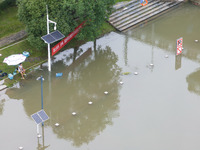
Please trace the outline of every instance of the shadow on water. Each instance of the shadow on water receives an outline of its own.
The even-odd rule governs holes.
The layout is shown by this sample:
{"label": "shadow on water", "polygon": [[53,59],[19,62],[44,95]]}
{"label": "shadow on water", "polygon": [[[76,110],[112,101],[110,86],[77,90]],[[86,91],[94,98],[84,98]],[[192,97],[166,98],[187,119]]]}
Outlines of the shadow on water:
{"label": "shadow on water", "polygon": [[[112,119],[119,116],[118,110],[119,96],[119,91],[120,87],[119,83],[121,70],[117,64],[118,58],[116,54],[112,51],[110,47],[106,47],[105,49],[98,47],[94,52],[91,48],[81,54],[84,50],[77,48],[73,50],[73,55],[66,55],[62,57],[62,60],[58,61],[54,60],[54,64],[52,68],[51,89],[49,94],[49,82],[44,80],[44,108],[51,119],[44,124],[53,127],[53,132],[57,134],[58,138],[66,139],[74,142],[73,145],[78,147],[85,143],[89,143],[91,141],[105,129],[107,125],[112,125]],[[40,109],[40,88],[39,83],[35,83],[35,79],[39,72],[38,70],[29,77],[29,83],[17,89],[11,89],[8,91],[9,95],[13,96],[18,99],[23,99],[24,107],[28,117]],[[63,72],[63,77],[59,78],[54,78],[55,72]],[[60,125],[57,129],[54,125],[57,121]],[[44,78],[48,80],[48,74],[43,74]],[[71,116],[74,110],[78,114],[75,116]],[[108,91],[109,95],[104,95],[104,91]],[[87,104],[90,100],[94,103],[91,105]],[[24,93],[19,95],[15,93]],[[71,64],[66,62],[71,61]]]}
{"label": "shadow on water", "polygon": [[198,69],[198,70],[194,72],[187,76],[186,80],[187,80],[188,85],[188,89],[189,91],[194,93],[200,95],[200,79],[199,81],[200,73],[200,69]]}

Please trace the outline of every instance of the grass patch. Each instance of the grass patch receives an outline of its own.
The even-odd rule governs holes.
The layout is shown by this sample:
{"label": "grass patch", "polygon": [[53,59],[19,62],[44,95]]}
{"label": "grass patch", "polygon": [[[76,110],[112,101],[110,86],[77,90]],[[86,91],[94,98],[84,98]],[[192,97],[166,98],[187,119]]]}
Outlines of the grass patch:
{"label": "grass patch", "polygon": [[[41,50],[39,51],[35,49],[35,48],[31,46],[27,40],[26,40],[22,42],[5,49],[1,51],[0,52],[3,55],[0,58],[0,70],[9,74],[9,73],[13,73],[15,69],[18,66],[8,66],[7,64],[3,63],[2,63],[5,57],[7,57],[13,54],[22,54],[24,50],[25,51],[28,51],[30,53],[30,57],[27,58],[25,62],[23,62],[23,64],[24,68],[28,68],[42,61],[46,60],[47,56],[47,52],[46,49]],[[13,86],[11,85],[22,77],[19,74],[15,76],[14,80],[6,80],[5,84],[8,86]]]}
{"label": "grass patch", "polygon": [[17,13],[17,9],[19,8],[15,7],[10,7],[4,10],[0,13],[0,39],[4,37],[8,36],[12,34],[20,31],[24,29],[26,27],[18,20]]}

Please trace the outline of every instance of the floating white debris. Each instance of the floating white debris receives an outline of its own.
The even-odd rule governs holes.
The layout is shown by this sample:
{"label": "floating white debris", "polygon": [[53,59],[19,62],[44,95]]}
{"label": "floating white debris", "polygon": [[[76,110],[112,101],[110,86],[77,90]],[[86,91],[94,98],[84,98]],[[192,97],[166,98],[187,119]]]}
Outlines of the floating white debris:
{"label": "floating white debris", "polygon": [[89,101],[88,104],[90,105],[94,102],[91,101]]}
{"label": "floating white debris", "polygon": [[39,138],[43,137],[39,134],[36,136]]}
{"label": "floating white debris", "polygon": [[150,66],[154,66],[155,65],[151,63]]}
{"label": "floating white debris", "polygon": [[22,150],[24,148],[21,146],[20,145],[19,150]]}
{"label": "floating white debris", "polygon": [[107,95],[108,93],[108,91],[105,91],[104,94]]}
{"label": "floating white debris", "polygon": [[138,75],[138,72],[134,72],[135,75]]}
{"label": "floating white debris", "polygon": [[121,80],[120,82],[121,86],[123,83]]}
{"label": "floating white debris", "polygon": [[1,57],[3,55],[1,54],[0,54]]}
{"label": "floating white debris", "polygon": [[58,127],[59,125],[59,123],[55,123],[55,126]]}
{"label": "floating white debris", "polygon": [[76,115],[76,112],[72,112],[72,115]]}
{"label": "floating white debris", "polygon": [[195,42],[198,42],[198,40],[195,40]]}
{"label": "floating white debris", "polygon": [[166,55],[165,54],[165,58],[168,58],[170,56]]}

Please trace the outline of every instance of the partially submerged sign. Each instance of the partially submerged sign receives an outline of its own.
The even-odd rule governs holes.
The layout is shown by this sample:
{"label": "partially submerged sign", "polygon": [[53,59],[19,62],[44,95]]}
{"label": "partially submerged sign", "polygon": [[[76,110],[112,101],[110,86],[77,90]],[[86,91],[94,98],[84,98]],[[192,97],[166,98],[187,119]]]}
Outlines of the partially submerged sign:
{"label": "partially submerged sign", "polygon": [[176,55],[178,55],[182,53],[183,46],[182,48],[183,44],[183,38],[182,37],[178,39],[177,40],[176,44],[177,46]]}

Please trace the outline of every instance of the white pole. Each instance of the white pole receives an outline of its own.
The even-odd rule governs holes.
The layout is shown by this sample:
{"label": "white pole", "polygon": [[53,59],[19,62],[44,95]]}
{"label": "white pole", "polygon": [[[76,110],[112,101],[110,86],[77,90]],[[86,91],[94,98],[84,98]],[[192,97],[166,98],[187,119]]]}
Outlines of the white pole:
{"label": "white pole", "polygon": [[37,135],[39,135],[39,124],[37,124]]}
{"label": "white pole", "polygon": [[[50,49],[50,45],[48,42],[48,70],[51,71],[51,62]],[[49,34],[49,20],[48,11],[48,7],[46,4],[47,14],[47,34]]]}

